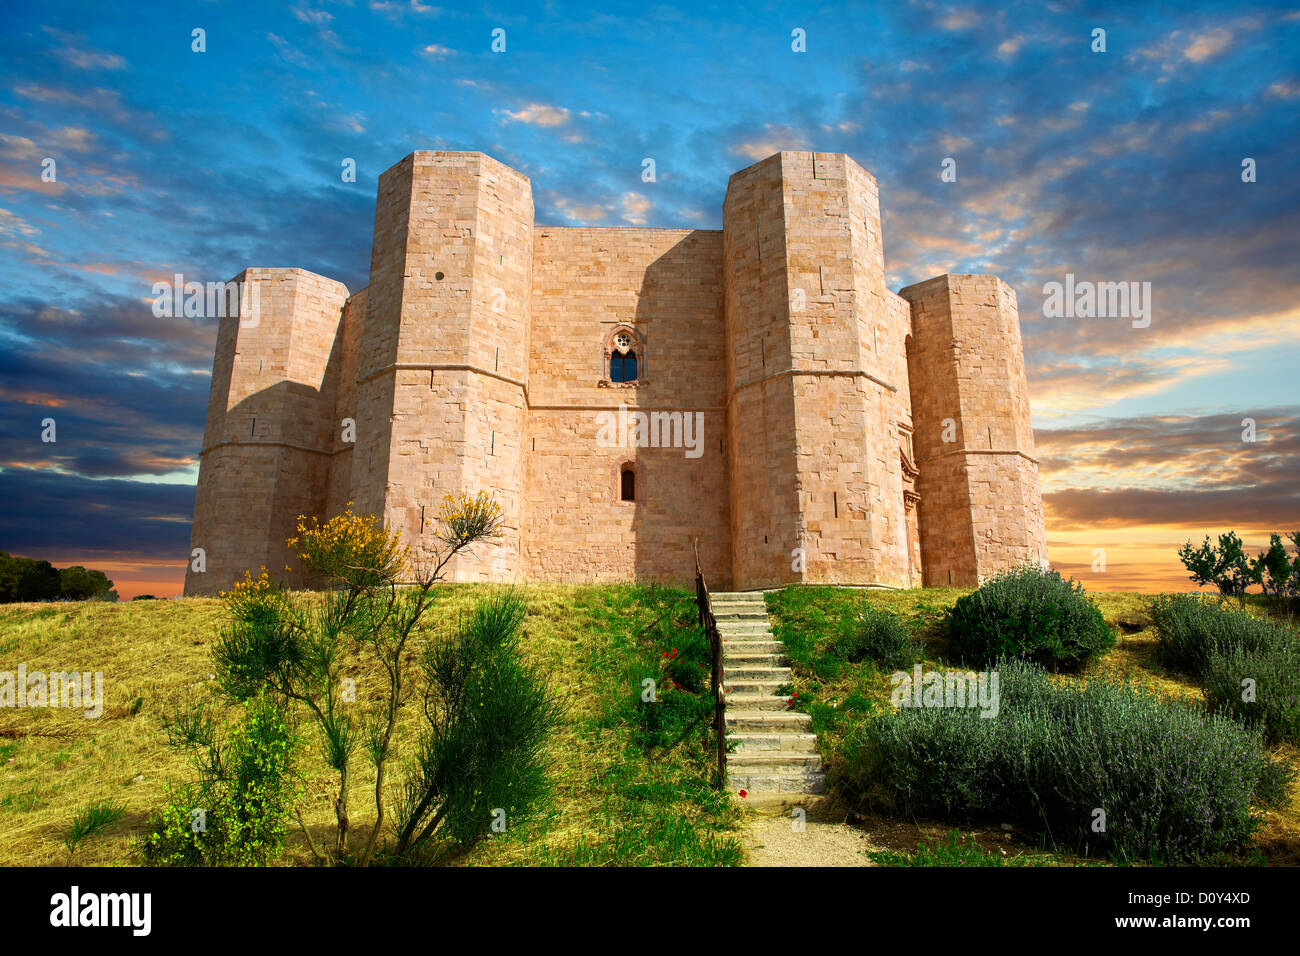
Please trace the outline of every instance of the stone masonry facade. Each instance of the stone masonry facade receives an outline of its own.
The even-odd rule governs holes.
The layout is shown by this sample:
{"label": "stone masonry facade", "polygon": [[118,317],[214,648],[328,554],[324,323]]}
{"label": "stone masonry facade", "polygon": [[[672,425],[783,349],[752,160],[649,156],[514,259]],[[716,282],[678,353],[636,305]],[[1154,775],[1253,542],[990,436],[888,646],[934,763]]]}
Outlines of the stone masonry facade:
{"label": "stone masonry facade", "polygon": [[260,568],[298,584],[287,543],[301,514],[326,519],[349,506],[399,529],[417,561],[432,556],[437,510],[445,494],[488,490],[504,510],[503,534],[452,561],[451,580],[584,582],[640,579],[682,584],[693,577],[695,544],[712,586],[730,591],[818,583],[903,587],[973,584],[1019,563],[1047,564],[1047,548],[1015,293],[995,276],[943,275],[895,292],[886,287],[877,182],[845,154],[782,151],[730,177],[720,230],[536,226],[529,179],[482,153],[416,151],[386,171],[379,179],[369,286],[361,292],[299,269],[248,269],[240,275],[241,311],[220,322],[190,547],[203,550],[203,572],[189,566],[186,594],[213,594]]}

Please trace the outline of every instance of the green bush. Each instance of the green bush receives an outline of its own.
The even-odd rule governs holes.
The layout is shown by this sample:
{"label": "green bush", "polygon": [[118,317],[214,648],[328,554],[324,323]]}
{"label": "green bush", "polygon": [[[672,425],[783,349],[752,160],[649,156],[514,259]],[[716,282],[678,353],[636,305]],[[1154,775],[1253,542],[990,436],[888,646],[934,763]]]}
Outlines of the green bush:
{"label": "green bush", "polygon": [[945,626],[953,649],[968,665],[983,666],[1002,658],[1028,660],[1054,669],[1075,669],[1114,646],[1116,638],[1097,607],[1086,597],[1079,581],[1062,579],[1059,573],[1028,565],[998,574],[972,593],[959,599],[950,610]]}
{"label": "green bush", "polygon": [[1252,650],[1239,646],[1212,653],[1202,674],[1207,696],[1212,706],[1227,712],[1248,724],[1260,726],[1269,742],[1286,741],[1300,744],[1300,642],[1292,638],[1279,643],[1267,644]]}
{"label": "green bush", "polygon": [[898,616],[886,610],[864,604],[855,616],[841,622],[838,633],[830,640],[829,651],[844,661],[855,663],[870,661],[885,669],[898,670],[909,668],[920,656],[920,650],[907,627]]}
{"label": "green bush", "polygon": [[449,640],[431,642],[421,660],[428,680],[423,709],[425,724],[418,751],[408,767],[397,812],[398,854],[416,850],[470,847],[497,822],[511,828],[536,809],[548,789],[546,740],[560,718],[560,706],[539,673],[523,662],[517,643],[527,606],[517,591],[501,591],[478,603],[471,618]]}
{"label": "green bush", "polygon": [[1238,851],[1261,823],[1255,807],[1275,805],[1284,799],[1292,770],[1269,759],[1260,734],[1229,718],[1110,677],[1069,684],[1055,682],[1038,666],[1019,662],[999,663],[1000,707],[996,718],[981,718],[977,709],[909,707],[871,717],[851,742],[844,780],[851,794],[881,796],[913,813],[945,815],[953,813],[1036,824],[1045,838],[1085,853],[1097,848],[1120,860],[1193,861]]}
{"label": "green bush", "polygon": [[1159,641],[1162,663],[1200,678],[1205,673],[1213,656],[1233,650],[1253,653],[1293,642],[1295,638],[1288,629],[1271,620],[1256,618],[1242,611],[1226,607],[1217,596],[1192,594],[1159,595],[1151,603],[1151,613]]}
{"label": "green bush", "polygon": [[243,702],[241,718],[225,740],[220,738],[210,713],[202,706],[171,716],[167,729],[173,744],[188,750],[200,776],[198,782],[170,788],[168,803],[152,815],[139,851],[147,864],[176,866],[219,865],[244,866],[266,864],[278,856],[283,847],[284,835],[298,789],[294,768],[296,740],[283,706],[266,694]]}
{"label": "green bush", "polygon": [[1151,608],[1164,663],[1191,674],[1202,682],[1211,705],[1245,722],[1260,727],[1269,741],[1300,742],[1300,641],[1291,629],[1271,619],[1255,618],[1244,611],[1224,606],[1217,597],[1197,595],[1162,595],[1153,600]]}

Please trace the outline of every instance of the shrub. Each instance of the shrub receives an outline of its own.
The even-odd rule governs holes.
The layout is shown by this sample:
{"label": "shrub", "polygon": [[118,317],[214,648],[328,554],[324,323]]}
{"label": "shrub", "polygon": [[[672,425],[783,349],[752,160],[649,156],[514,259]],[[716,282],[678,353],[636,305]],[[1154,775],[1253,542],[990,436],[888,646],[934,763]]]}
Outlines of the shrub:
{"label": "shrub", "polygon": [[996,720],[972,718],[969,712],[953,708],[907,708],[871,715],[856,736],[847,740],[842,750],[842,782],[853,795],[872,796],[877,786],[888,802],[922,813],[967,815],[982,812],[998,804],[1001,794],[1000,783],[991,769],[996,766],[999,728]]}
{"label": "shrub", "polygon": [[125,808],[110,800],[104,800],[93,803],[75,814],[68,828],[63,833],[63,841],[70,857],[74,855],[79,846],[85,839],[103,832],[119,821],[126,813]]}
{"label": "shrub", "polygon": [[870,661],[885,669],[900,670],[910,667],[920,656],[920,651],[909,630],[896,614],[865,604],[853,618],[841,622],[838,634],[831,639],[829,650],[842,660],[853,663]]}
{"label": "shrub", "polygon": [[1210,703],[1249,724],[1260,726],[1269,742],[1286,741],[1300,744],[1300,642],[1291,638],[1278,643],[1264,644],[1253,649],[1237,646],[1211,654],[1203,673],[1203,682]]}
{"label": "shrub", "polygon": [[1115,638],[1098,608],[1085,596],[1080,582],[1062,579],[1059,573],[1028,565],[999,574],[972,593],[959,599],[950,610],[946,625],[953,649],[969,664],[982,666],[1001,658],[1028,660],[1053,668],[1075,669],[1114,646]]}
{"label": "shrub", "polygon": [[[956,813],[1035,821],[1046,838],[1086,851],[1094,846],[1119,859],[1190,861],[1239,850],[1261,823],[1251,804],[1269,806],[1283,800],[1291,771],[1267,757],[1260,734],[1228,718],[1109,677],[1078,683],[1057,683],[1036,665],[1003,661],[999,666],[1001,700],[997,718],[982,718],[975,709],[906,708],[869,718],[851,744],[858,751],[846,765],[846,784],[861,795],[882,794],[914,812],[936,814]],[[1093,830],[1104,818],[1104,831]]]}
{"label": "shrub", "polygon": [[398,854],[444,841],[464,849],[484,835],[496,820],[511,827],[537,807],[547,788],[545,743],[559,716],[559,706],[541,676],[522,662],[518,648],[519,631],[527,609],[517,592],[502,591],[480,603],[469,621],[457,630],[450,640],[430,643],[421,659],[428,681],[423,710],[427,724],[416,756],[409,766],[397,812]]}
{"label": "shrub", "polygon": [[1208,595],[1175,594],[1158,596],[1151,603],[1151,616],[1157,631],[1162,660],[1166,665],[1198,677],[1202,676],[1214,655],[1236,649],[1253,652],[1291,642],[1295,639],[1286,628],[1270,620],[1255,618],[1245,612],[1224,607],[1219,597]]}
{"label": "shrub", "polygon": [[264,865],[279,855],[298,789],[294,768],[296,740],[284,707],[266,694],[243,703],[241,719],[224,741],[217,732],[215,721],[203,705],[170,716],[166,726],[172,744],[187,750],[199,774],[199,782],[171,788],[167,804],[153,814],[139,850],[145,861],[157,865]]}

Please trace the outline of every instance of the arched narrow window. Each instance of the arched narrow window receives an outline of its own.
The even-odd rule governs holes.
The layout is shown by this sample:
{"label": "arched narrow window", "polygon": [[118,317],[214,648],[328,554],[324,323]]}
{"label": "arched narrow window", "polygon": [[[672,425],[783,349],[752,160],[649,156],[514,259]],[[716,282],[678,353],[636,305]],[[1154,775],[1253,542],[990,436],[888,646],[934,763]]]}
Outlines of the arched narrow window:
{"label": "arched narrow window", "polygon": [[621,494],[620,496],[622,501],[635,501],[635,472],[631,465],[626,465],[622,467],[621,476]]}

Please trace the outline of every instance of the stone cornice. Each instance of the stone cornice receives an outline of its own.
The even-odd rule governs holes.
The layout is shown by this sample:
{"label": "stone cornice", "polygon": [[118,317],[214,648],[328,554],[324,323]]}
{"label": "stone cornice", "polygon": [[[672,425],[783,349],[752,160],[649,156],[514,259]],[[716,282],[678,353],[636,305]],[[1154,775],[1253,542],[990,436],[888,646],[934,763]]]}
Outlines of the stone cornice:
{"label": "stone cornice", "polygon": [[1039,460],[1017,449],[959,449],[932,456],[917,463],[922,465],[926,462],[956,455],[1017,455],[1034,464],[1039,465]]}
{"label": "stone cornice", "polygon": [[791,368],[772,373],[768,375],[739,384],[732,391],[733,395],[741,390],[784,376],[845,376],[865,378],[882,387],[896,393],[899,389],[894,385],[862,369],[848,369],[844,370],[826,369],[805,369]]}
{"label": "stone cornice", "polygon": [[230,440],[217,442],[199,452],[200,457],[214,450],[224,447],[258,446],[279,447],[321,455],[332,456],[340,453],[353,451],[353,447],[350,443],[342,448],[331,450],[322,450],[294,443],[275,440]]}

